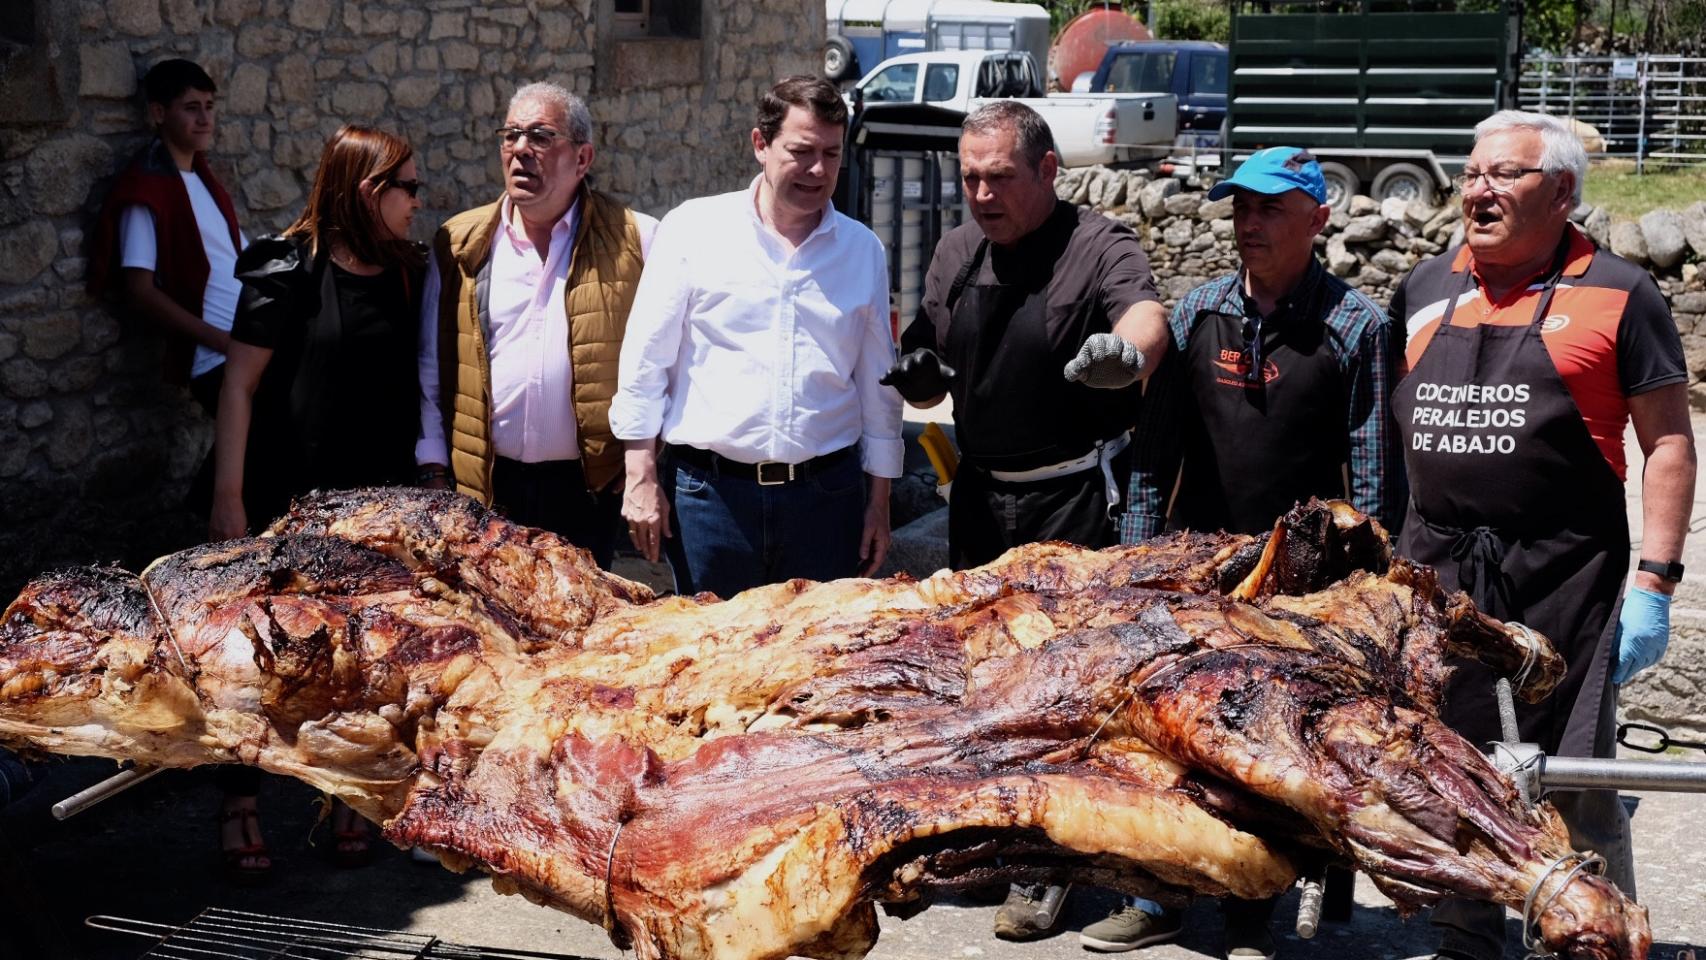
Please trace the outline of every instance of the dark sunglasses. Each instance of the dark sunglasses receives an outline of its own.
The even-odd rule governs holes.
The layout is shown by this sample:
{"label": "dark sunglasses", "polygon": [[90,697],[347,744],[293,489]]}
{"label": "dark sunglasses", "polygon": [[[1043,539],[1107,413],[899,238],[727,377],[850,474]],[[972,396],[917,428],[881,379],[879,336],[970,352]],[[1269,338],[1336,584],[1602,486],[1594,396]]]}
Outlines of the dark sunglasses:
{"label": "dark sunglasses", "polygon": [[412,198],[418,198],[419,191],[422,187],[422,183],[419,179],[407,180],[409,179],[391,178],[388,183],[404,191]]}

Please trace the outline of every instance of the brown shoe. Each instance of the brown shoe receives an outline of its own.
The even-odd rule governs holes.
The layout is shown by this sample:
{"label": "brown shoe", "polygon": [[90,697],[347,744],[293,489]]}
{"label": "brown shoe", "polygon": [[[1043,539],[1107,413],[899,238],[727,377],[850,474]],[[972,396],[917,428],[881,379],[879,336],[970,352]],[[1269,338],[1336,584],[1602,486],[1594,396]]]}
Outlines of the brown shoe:
{"label": "brown shoe", "polygon": [[997,911],[993,925],[993,933],[998,938],[1006,940],[1027,940],[1039,938],[1050,933],[1059,921],[1070,887],[1039,884],[1013,884],[1005,902]]}

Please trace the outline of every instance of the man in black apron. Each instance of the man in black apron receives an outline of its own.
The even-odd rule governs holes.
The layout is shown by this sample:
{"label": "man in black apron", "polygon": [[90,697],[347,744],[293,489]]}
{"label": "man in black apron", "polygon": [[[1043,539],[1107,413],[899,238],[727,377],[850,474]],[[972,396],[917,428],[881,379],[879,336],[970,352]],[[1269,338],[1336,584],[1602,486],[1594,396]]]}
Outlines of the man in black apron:
{"label": "man in black apron", "polygon": [[[1096,548],[1118,542],[1117,511],[1129,472],[1129,443],[1139,398],[1138,377],[1159,359],[1167,343],[1165,317],[1139,240],[1127,226],[1058,200],[1052,188],[1059,160],[1047,124],[1034,110],[1014,101],[995,101],[971,113],[962,126],[960,166],[973,221],[945,235],[934,253],[919,313],[901,338],[905,357],[883,378],[916,406],[933,406],[950,393],[961,460],[949,506],[950,559],[957,569],[989,562],[1016,545],[1054,538]],[[995,921],[997,936],[1026,939],[1052,928],[1065,894],[1017,886]],[[1037,922],[1039,904],[1046,904],[1046,922]]]}
{"label": "man in black apron", "polygon": [[[1312,243],[1331,215],[1319,162],[1298,147],[1275,147],[1256,152],[1208,194],[1211,200],[1233,196],[1234,237],[1242,261],[1239,271],[1198,286],[1179,301],[1170,318],[1173,358],[1149,380],[1135,442],[1136,455],[1122,532],[1125,542],[1138,542],[1171,528],[1253,533],[1271,530],[1277,517],[1311,496],[1344,498],[1396,530],[1403,504],[1401,465],[1391,429],[1389,399],[1401,347],[1382,308],[1322,268]],[[1091,950],[1120,951],[1173,939],[1181,931],[1182,912],[1137,899],[1081,932],[1081,943]],[[1268,926],[1275,900],[1247,901],[1225,901],[1226,956],[1232,960],[1272,958],[1277,947]]]}
{"label": "man in black apron", "polygon": [[[1647,272],[1597,247],[1567,219],[1579,199],[1587,157],[1571,129],[1552,117],[1507,110],[1478,125],[1476,146],[1460,178],[1466,243],[1416,267],[1392,300],[1392,314],[1407,324],[1409,373],[1395,391],[1394,410],[1408,469],[1412,498],[1397,552],[1438,569],[1443,587],[1465,589],[1483,611],[1548,635],[1569,663],[1566,679],[1547,700],[1529,709],[1518,703],[1522,738],[1553,754],[1611,757],[1617,685],[1662,656],[1692,498],[1695,469],[1681,342],[1662,296]],[[1578,848],[1604,855],[1609,877],[1631,896],[1635,894],[1627,817],[1612,790],[1553,795]],[[1497,960],[1503,950],[1503,909],[1451,899],[1434,911],[1443,959]],[[1476,664],[1458,671],[1447,688],[1445,718],[1479,745],[1499,738],[1492,675]],[[1631,547],[1624,493],[1623,428],[1632,420],[1644,455],[1641,565],[1618,610]]]}

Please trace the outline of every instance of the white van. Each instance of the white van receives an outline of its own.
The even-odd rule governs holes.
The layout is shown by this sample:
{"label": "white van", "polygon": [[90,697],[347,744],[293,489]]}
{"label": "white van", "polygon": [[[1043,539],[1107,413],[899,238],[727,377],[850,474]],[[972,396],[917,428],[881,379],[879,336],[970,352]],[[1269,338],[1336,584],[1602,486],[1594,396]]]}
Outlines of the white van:
{"label": "white van", "polygon": [[858,81],[848,95],[850,100],[861,96],[866,105],[897,103],[925,104],[968,113],[971,101],[980,98],[1041,96],[1042,86],[1037,69],[1029,54],[1015,51],[973,51],[944,51],[904,54],[886,60]]}
{"label": "white van", "polygon": [[898,133],[917,126],[920,117],[888,118],[877,116],[896,105],[931,107],[964,115],[989,99],[1017,99],[1036,110],[1050,126],[1062,164],[1069,167],[1122,162],[1162,155],[1173,148],[1176,130],[1177,98],[1169,93],[1104,93],[1043,95],[1040,73],[1029,54],[1013,51],[938,51],[902,54],[886,60],[864,76],[847,95],[850,105],[860,98],[869,112],[864,125],[873,132]]}

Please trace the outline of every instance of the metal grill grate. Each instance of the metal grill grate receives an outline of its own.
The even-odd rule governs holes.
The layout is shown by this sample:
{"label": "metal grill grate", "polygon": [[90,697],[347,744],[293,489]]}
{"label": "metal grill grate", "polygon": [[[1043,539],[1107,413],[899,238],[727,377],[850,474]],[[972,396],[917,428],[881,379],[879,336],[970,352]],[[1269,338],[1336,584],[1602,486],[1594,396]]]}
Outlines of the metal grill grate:
{"label": "metal grill grate", "polygon": [[479,947],[442,941],[437,937],[210,907],[185,924],[173,925],[103,915],[86,918],[85,924],[92,928],[142,937],[157,941],[140,959],[179,960],[399,960],[590,960],[572,955]]}

